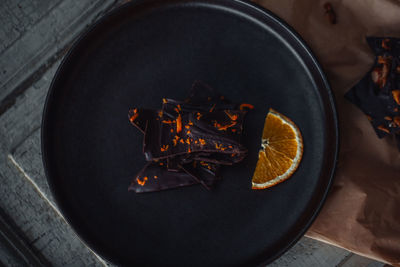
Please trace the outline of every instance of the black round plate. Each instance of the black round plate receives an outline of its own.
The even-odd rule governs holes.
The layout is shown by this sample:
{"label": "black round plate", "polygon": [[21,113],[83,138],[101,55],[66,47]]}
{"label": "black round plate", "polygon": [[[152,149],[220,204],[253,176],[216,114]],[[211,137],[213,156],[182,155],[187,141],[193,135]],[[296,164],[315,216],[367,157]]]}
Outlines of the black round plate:
{"label": "black round plate", "polygon": [[[308,228],[321,207],[331,183],[336,160],[338,137],[336,114],[331,92],[321,69],[305,44],[288,26],[269,12],[249,3],[233,0],[172,1],[161,0],[133,2],[115,10],[103,18],[80,39],[65,58],[55,77],[47,98],[42,128],[43,159],[50,187],[64,216],[83,240],[96,252],[114,263],[123,265],[186,266],[255,265],[272,261],[297,241]],[[145,163],[142,151],[142,134],[130,124],[127,118],[128,109],[133,107],[160,108],[162,98],[185,99],[194,80],[204,81],[233,102],[246,102],[256,106],[246,118],[243,142],[250,154],[242,163],[222,169],[222,179],[211,192],[198,185],[155,193],[139,194],[126,191],[130,182]],[[299,168],[289,180],[270,189],[256,191],[251,189],[251,178],[255,167],[265,117],[270,106],[287,116],[299,126],[304,138],[304,156]]]}

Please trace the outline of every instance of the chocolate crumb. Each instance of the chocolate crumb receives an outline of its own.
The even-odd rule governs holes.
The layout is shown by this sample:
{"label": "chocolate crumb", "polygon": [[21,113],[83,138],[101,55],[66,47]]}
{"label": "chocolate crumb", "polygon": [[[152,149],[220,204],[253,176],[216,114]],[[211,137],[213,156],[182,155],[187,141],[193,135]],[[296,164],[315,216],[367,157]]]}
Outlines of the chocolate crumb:
{"label": "chocolate crumb", "polygon": [[325,10],[325,15],[330,23],[332,25],[337,23],[336,13],[335,13],[331,4],[331,3],[328,2],[323,5],[323,6]]}
{"label": "chocolate crumb", "polygon": [[387,50],[390,50],[391,48],[390,43],[390,39],[388,38],[386,38],[382,40],[382,46],[381,44],[382,48],[383,48]]}

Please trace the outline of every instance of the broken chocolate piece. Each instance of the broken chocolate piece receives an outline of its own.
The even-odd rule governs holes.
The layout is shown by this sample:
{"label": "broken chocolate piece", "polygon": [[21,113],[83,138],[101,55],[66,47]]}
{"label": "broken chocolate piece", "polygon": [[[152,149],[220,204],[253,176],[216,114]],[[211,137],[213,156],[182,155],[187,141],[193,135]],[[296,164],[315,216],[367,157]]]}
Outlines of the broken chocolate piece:
{"label": "broken chocolate piece", "polygon": [[346,93],[345,97],[360,108],[368,117],[378,136],[381,138],[387,135],[395,135],[397,140],[399,140],[400,130],[399,110],[400,104],[400,71],[400,42],[400,38],[386,38],[368,37],[367,42],[376,55],[376,60],[369,73],[350,90]]}
{"label": "broken chocolate piece", "polygon": [[189,98],[184,101],[179,101],[171,99],[163,99],[162,109],[158,111],[143,109],[133,109],[128,112],[129,121],[144,134],[143,147],[145,159],[149,162],[141,172],[133,180],[129,189],[139,193],[156,191],[195,184],[201,184],[208,189],[218,178],[219,165],[231,165],[244,159],[248,150],[240,144],[241,135],[244,118],[248,110],[254,107],[249,104],[232,104],[223,97],[219,95],[209,86],[201,82],[195,82],[192,87]]}
{"label": "broken chocolate piece", "polygon": [[392,94],[393,98],[398,105],[400,105],[400,90],[392,90]]}
{"label": "broken chocolate piece", "polygon": [[130,191],[135,191],[136,193],[140,193],[157,191],[179,187],[187,186],[195,184],[198,184],[200,180],[206,187],[210,187],[215,181],[215,177],[210,173],[206,172],[204,169],[200,170],[196,170],[196,177],[193,176],[184,171],[172,172],[167,169],[162,167],[158,163],[153,161],[148,163],[138,174],[135,178],[131,183],[128,189]]}

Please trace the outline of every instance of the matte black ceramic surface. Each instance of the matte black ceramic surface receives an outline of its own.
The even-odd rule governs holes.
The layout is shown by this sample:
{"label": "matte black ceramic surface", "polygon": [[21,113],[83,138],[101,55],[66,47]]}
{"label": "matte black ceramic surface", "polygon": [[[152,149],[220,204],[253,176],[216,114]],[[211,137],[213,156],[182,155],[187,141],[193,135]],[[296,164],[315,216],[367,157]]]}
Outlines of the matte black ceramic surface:
{"label": "matte black ceramic surface", "polygon": [[[66,57],[54,80],[47,99],[42,128],[42,151],[47,176],[58,205],[68,221],[87,244],[98,253],[114,263],[128,265],[181,266],[244,265],[266,263],[278,257],[301,237],[312,222],[321,206],[331,182],[337,154],[337,130],[335,110],[330,90],[318,64],[300,39],[284,24],[268,12],[246,3],[226,0],[176,1],[155,0],[128,4],[108,15],[79,40]],[[142,152],[142,134],[130,124],[127,118],[128,109],[135,107],[159,108],[163,97],[184,100],[194,80],[203,80],[232,101],[251,103],[256,108],[249,112],[244,125],[244,144],[249,150],[249,155],[243,162],[232,167],[223,167],[222,179],[211,192],[199,185],[156,193],[138,194],[126,191],[130,182],[145,162]],[[270,106],[288,116],[299,126],[304,138],[304,153],[302,162],[295,174],[287,181],[268,190],[251,191],[251,179],[256,163],[264,119]]]}

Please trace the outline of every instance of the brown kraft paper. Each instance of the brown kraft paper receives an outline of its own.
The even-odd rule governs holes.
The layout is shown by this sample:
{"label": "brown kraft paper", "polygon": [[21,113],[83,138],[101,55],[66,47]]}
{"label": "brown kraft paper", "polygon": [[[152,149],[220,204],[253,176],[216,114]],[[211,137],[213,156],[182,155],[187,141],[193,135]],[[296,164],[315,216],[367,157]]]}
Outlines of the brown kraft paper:
{"label": "brown kraft paper", "polygon": [[324,5],[327,1],[311,0],[256,0],[255,2],[275,13],[295,29],[310,47],[318,59],[326,74],[335,95],[339,117],[340,147],[338,163],[333,185],[324,207],[306,235],[319,240],[345,248],[359,254],[400,267],[400,154],[393,140],[389,138],[379,139],[366,117],[361,110],[344,98],[344,94],[360,80],[371,69],[375,56],[366,43],[365,36],[386,37],[400,37],[400,0],[340,0],[330,1],[337,18],[337,24],[331,24],[325,13]]}

